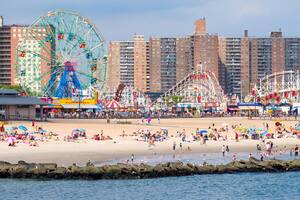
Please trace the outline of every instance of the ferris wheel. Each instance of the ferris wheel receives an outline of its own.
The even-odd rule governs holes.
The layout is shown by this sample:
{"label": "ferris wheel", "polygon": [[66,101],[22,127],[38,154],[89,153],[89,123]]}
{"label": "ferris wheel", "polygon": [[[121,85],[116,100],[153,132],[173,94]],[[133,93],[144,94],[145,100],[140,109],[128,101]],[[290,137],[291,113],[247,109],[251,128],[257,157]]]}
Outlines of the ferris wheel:
{"label": "ferris wheel", "polygon": [[107,63],[105,42],[103,36],[89,20],[76,13],[63,11],[50,12],[46,15],[38,18],[32,25],[26,29],[23,37],[19,38],[13,75],[13,82],[18,84],[33,95],[58,97],[60,98],[71,97],[76,93],[84,91],[97,90],[101,91],[106,80],[107,72]]}

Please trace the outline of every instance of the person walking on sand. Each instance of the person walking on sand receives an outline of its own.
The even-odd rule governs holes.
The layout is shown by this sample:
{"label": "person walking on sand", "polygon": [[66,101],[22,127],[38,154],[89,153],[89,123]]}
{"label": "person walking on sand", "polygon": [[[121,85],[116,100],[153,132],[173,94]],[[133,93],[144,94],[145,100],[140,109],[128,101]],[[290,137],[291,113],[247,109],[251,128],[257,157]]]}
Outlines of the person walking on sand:
{"label": "person walking on sand", "polygon": [[174,140],[173,145],[173,150],[175,153],[176,149],[176,142]]}
{"label": "person walking on sand", "polygon": [[239,136],[237,132],[235,132],[235,139],[237,143],[239,140]]}
{"label": "person walking on sand", "polygon": [[233,161],[236,161],[237,157],[235,153],[233,156]]}
{"label": "person walking on sand", "polygon": [[226,150],[225,145],[222,145],[222,156],[224,157],[225,156],[225,152]]}
{"label": "person walking on sand", "polygon": [[181,142],[179,146],[180,146],[180,151],[182,152],[183,149],[182,144]]}
{"label": "person walking on sand", "polygon": [[229,147],[230,146],[226,145],[226,152],[229,153],[230,149],[229,151]]}
{"label": "person walking on sand", "polygon": [[299,149],[298,145],[296,145],[295,150],[295,157],[298,157],[299,153]]}
{"label": "person walking on sand", "polygon": [[132,154],[131,157],[131,161],[133,164],[134,160],[134,154]]}

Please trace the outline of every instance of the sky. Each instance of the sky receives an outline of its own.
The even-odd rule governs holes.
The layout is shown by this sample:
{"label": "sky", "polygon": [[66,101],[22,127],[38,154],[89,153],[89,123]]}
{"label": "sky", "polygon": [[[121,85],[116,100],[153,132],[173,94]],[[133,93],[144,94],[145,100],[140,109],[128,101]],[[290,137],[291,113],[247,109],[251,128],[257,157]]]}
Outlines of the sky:
{"label": "sky", "polygon": [[4,18],[4,24],[30,24],[40,16],[46,15],[48,11],[61,10],[75,11],[90,19],[104,35],[106,41],[117,40],[130,40],[133,34],[143,34],[147,38],[151,36],[169,37],[182,36],[189,34],[193,32],[193,24],[195,19],[205,17],[207,25],[207,29],[209,33],[217,33],[224,36],[241,36],[244,29],[249,29],[249,36],[258,36],[256,37],[268,36],[270,31],[282,29],[284,36],[292,37],[300,36],[300,0],[0,0],[0,13]]}

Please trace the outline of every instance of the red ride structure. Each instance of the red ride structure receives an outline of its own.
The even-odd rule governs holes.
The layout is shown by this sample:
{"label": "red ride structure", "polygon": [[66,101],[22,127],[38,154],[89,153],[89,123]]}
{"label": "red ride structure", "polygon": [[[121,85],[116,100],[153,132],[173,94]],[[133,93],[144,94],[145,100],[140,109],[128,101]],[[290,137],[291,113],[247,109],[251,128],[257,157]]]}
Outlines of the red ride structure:
{"label": "red ride structure", "polygon": [[300,89],[300,75],[299,71],[283,71],[283,72],[271,74],[259,80],[259,82],[255,85],[250,94],[252,101],[260,102],[266,104],[271,103],[276,104],[287,103],[291,104],[292,103],[299,103],[300,99],[298,96]]}

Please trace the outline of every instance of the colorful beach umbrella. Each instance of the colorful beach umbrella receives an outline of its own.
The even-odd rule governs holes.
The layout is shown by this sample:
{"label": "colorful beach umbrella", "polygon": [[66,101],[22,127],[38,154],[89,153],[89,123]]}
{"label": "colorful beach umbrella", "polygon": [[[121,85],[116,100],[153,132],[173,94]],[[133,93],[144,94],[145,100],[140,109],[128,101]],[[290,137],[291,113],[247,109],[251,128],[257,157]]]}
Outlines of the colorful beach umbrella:
{"label": "colorful beach umbrella", "polygon": [[28,130],[27,127],[23,126],[25,125],[21,125],[17,128],[24,131],[27,131]]}
{"label": "colorful beach umbrella", "polygon": [[78,131],[81,132],[85,132],[85,129],[81,128],[79,128]]}
{"label": "colorful beach umbrella", "polygon": [[42,129],[38,132],[42,133],[46,133],[47,131]]}
{"label": "colorful beach umbrella", "polygon": [[5,127],[5,131],[13,131],[19,128],[15,126],[10,126],[12,127]]}
{"label": "colorful beach umbrella", "polygon": [[200,130],[199,129],[198,134],[204,135],[208,134],[208,131],[206,130]]}
{"label": "colorful beach umbrella", "polygon": [[11,144],[14,143],[15,143],[16,139],[16,137],[12,136],[8,136],[10,137],[6,138],[5,142],[6,140],[6,142]]}

